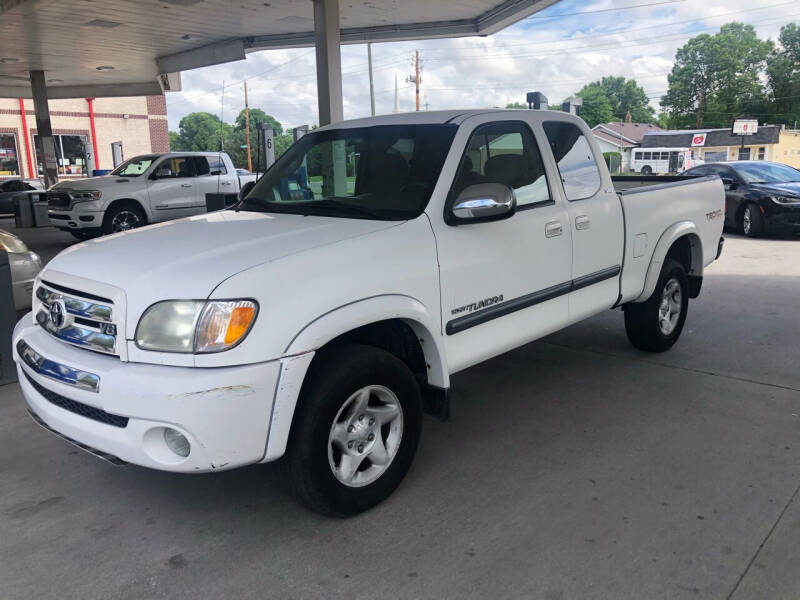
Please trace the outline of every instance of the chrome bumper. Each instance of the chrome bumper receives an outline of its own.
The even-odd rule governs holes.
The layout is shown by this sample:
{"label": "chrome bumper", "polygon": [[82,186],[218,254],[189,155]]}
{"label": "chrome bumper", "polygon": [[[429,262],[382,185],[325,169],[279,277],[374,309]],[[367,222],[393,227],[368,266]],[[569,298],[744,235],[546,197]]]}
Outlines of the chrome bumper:
{"label": "chrome bumper", "polygon": [[98,375],[61,364],[46,358],[31,348],[24,340],[20,339],[17,344],[17,351],[22,361],[33,371],[42,376],[76,388],[96,393],[99,391],[100,379]]}

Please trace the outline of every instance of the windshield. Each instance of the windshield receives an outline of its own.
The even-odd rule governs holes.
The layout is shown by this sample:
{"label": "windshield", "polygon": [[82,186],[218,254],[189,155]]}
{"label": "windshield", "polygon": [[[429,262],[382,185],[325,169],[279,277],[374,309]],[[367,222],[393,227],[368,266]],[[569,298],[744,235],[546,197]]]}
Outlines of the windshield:
{"label": "windshield", "polygon": [[242,210],[389,220],[405,220],[421,214],[429,200],[456,131],[456,125],[392,125],[314,132],[303,137],[285,153],[259,181],[238,208]]}
{"label": "windshield", "polygon": [[148,155],[144,156],[138,156],[124,162],[114,169],[110,174],[129,177],[135,177],[143,174],[157,157],[152,155]]}
{"label": "windshield", "polygon": [[734,168],[746,183],[776,183],[795,182],[800,181],[800,171],[786,165],[774,163],[746,163],[736,164]]}

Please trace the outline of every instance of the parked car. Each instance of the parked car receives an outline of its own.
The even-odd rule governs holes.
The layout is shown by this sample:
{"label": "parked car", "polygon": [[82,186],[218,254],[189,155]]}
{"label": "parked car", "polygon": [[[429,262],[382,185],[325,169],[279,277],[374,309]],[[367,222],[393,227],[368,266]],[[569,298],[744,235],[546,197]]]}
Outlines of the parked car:
{"label": "parked car", "polygon": [[725,225],[742,231],[748,237],[758,237],[769,233],[786,232],[800,233],[800,171],[787,165],[771,162],[754,160],[711,163],[685,171],[684,176],[702,176],[715,175],[721,178],[725,187],[726,202]]}
{"label": "parked car", "polygon": [[[310,507],[328,514],[347,515],[368,509],[390,494],[409,469],[420,439],[423,410],[446,418],[451,374],[611,308],[623,307],[627,335],[635,347],[656,353],[670,349],[682,332],[690,300],[700,294],[704,269],[720,254],[724,193],[717,177],[683,180],[616,193],[601,153],[587,125],[576,116],[546,110],[413,112],[345,122],[311,131],[288,150],[234,209],[174,221],[72,247],[53,258],[37,281],[33,311],[16,325],[13,341],[21,386],[31,412],[45,427],[103,458],[169,471],[196,473],[276,460],[284,454],[293,490]],[[58,367],[57,374],[38,368],[42,361]]]}
{"label": "parked car", "polygon": [[0,249],[5,250],[8,254],[12,283],[15,310],[23,310],[31,307],[33,290],[35,278],[42,269],[42,260],[35,252],[30,251],[24,242],[18,237],[4,230],[0,230]]}
{"label": "parked car", "polygon": [[127,160],[105,176],[59,182],[48,191],[50,221],[55,227],[71,233],[79,239],[86,239],[100,235],[129,230],[153,223],[199,214],[206,212],[206,195],[219,193],[237,195],[240,189],[239,178],[227,153],[204,153],[175,152],[173,153],[141,155]]}
{"label": "parked car", "polygon": [[14,214],[14,204],[13,199],[18,193],[26,191],[44,191],[44,186],[40,180],[36,179],[10,179],[0,182],[0,214]]}

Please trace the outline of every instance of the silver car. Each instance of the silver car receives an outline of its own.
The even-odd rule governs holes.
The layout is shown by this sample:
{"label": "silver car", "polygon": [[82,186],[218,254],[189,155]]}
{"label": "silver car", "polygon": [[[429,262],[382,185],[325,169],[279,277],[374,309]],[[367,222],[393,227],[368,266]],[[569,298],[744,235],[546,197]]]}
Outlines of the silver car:
{"label": "silver car", "polygon": [[0,249],[4,249],[8,254],[12,283],[14,303],[16,310],[23,310],[31,307],[34,280],[42,268],[41,258],[34,252],[30,251],[24,242],[16,236],[4,230],[0,230]]}

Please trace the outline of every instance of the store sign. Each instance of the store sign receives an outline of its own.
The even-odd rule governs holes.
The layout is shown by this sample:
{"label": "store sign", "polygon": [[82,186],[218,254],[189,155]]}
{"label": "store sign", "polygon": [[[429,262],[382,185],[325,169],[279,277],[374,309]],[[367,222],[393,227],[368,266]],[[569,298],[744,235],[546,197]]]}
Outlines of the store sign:
{"label": "store sign", "polygon": [[693,135],[692,140],[691,147],[697,147],[704,146],[706,142],[707,133],[697,133]]}
{"label": "store sign", "polygon": [[758,121],[755,119],[737,119],[733,122],[732,129],[732,134],[741,136],[748,135],[752,135],[756,133],[758,129]]}

